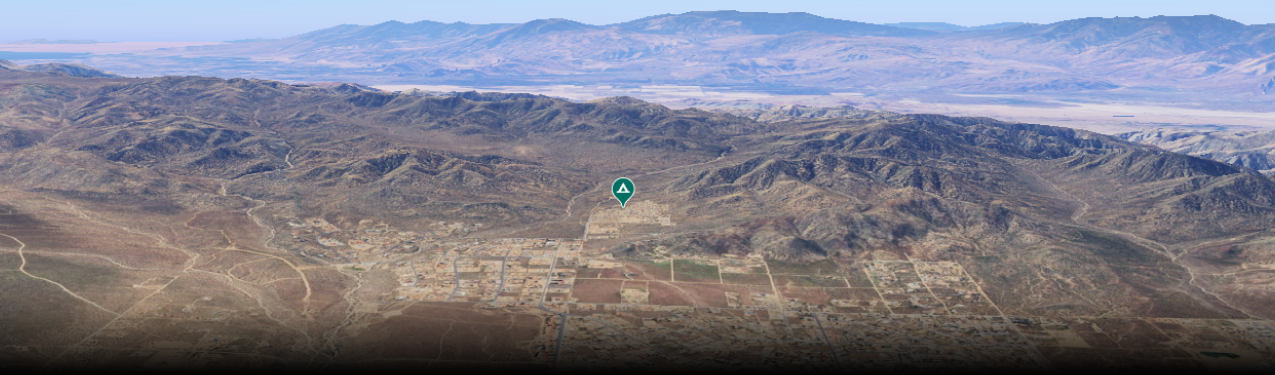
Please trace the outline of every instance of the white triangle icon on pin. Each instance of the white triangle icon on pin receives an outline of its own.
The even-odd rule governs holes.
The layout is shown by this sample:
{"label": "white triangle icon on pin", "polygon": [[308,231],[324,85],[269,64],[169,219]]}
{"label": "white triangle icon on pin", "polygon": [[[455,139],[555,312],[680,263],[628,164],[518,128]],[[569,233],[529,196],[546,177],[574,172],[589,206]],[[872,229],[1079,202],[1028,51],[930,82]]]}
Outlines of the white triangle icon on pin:
{"label": "white triangle icon on pin", "polygon": [[615,192],[618,194],[626,193],[630,193],[630,192],[627,187],[627,185],[621,184],[619,189]]}

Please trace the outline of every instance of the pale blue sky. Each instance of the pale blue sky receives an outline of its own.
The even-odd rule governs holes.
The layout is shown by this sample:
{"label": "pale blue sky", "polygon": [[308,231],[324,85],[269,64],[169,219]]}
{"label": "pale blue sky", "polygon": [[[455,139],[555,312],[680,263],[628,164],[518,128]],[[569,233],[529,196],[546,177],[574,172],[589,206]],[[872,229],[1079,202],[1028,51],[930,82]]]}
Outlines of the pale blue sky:
{"label": "pale blue sky", "polygon": [[1137,0],[1133,1],[1101,0],[1036,1],[1032,0],[979,0],[963,1],[917,0],[836,1],[830,0],[646,0],[626,1],[584,0],[541,1],[480,0],[420,1],[358,0],[264,1],[223,0],[211,1],[14,1],[0,7],[0,43],[25,39],[93,39],[101,41],[217,41],[258,37],[273,38],[294,35],[340,24],[374,24],[390,20],[413,22],[423,20],[477,23],[517,23],[542,18],[565,18],[592,24],[610,24],[658,14],[705,10],[726,10],[780,12],[806,12],[826,17],[873,23],[912,22],[947,22],[968,26],[1005,22],[1049,23],[1083,17],[1098,17],[1214,14],[1248,24],[1275,23],[1275,2],[1268,0],[1231,1],[1223,0]]}

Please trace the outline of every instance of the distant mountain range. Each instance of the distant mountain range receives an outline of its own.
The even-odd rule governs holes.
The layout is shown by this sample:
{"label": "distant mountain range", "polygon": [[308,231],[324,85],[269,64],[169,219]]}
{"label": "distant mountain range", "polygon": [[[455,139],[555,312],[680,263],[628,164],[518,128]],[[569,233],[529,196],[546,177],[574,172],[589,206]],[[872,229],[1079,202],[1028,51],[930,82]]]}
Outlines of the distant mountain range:
{"label": "distant mountain range", "polygon": [[0,59],[0,71],[42,72],[48,72],[75,77],[88,78],[122,78],[121,76],[109,73],[90,67],[78,64],[47,63],[43,64],[20,65],[8,60]]}
{"label": "distant mountain range", "polygon": [[1216,16],[1129,18],[1084,18],[1048,24],[999,24],[949,31],[956,25],[923,23],[881,25],[827,18],[804,13],[777,14],[717,11],[652,16],[618,24],[598,26],[562,19],[542,19],[519,24],[484,24],[392,21],[370,26],[342,25],[282,39],[164,50],[130,56],[99,56],[87,63],[127,75],[180,75],[253,76],[302,80],[342,80],[368,83],[657,84],[883,90],[938,90],[968,92],[1054,92],[1124,90],[1155,92],[1180,91],[1252,95],[1275,91],[1275,25],[1248,25]]}
{"label": "distant mountain range", "polygon": [[903,22],[901,23],[888,23],[884,25],[896,27],[916,29],[945,32],[952,31],[992,30],[1005,28],[1025,24],[1022,22],[1005,22],[971,27],[963,26],[942,22]]}
{"label": "distant mountain range", "polygon": [[1251,168],[1267,174],[1275,174],[1275,132],[1270,131],[1258,132],[1228,132],[1224,131],[1210,132],[1164,130],[1159,129],[1117,134],[1116,137],[1133,142],[1151,145],[1174,152],[1222,161]]}

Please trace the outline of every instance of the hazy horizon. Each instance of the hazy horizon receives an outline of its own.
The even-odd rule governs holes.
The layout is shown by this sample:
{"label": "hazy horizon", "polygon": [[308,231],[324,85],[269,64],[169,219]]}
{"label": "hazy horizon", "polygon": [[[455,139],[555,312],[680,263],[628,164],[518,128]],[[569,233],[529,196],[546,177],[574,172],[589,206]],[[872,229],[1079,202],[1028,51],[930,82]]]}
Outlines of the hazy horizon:
{"label": "hazy horizon", "polygon": [[23,15],[0,25],[0,43],[34,39],[63,40],[95,40],[101,42],[220,41],[260,38],[282,38],[344,24],[371,25],[395,20],[406,23],[429,21],[449,23],[462,22],[471,24],[520,23],[538,19],[561,18],[593,25],[608,25],[660,14],[678,14],[693,11],[729,10],[777,13],[803,12],[829,18],[878,24],[936,22],[972,27],[1007,22],[1021,22],[1045,24],[1086,17],[1134,17],[1215,15],[1249,25],[1275,23],[1275,12],[1254,12],[1267,4],[1254,1],[1218,1],[1206,3],[1182,1],[1134,1],[1114,3],[1090,0],[1021,3],[1016,1],[990,0],[951,2],[924,0],[900,1],[890,3],[795,0],[779,3],[771,1],[678,1],[656,0],[633,4],[604,4],[578,0],[558,1],[550,4],[493,0],[460,3],[437,2],[365,1],[356,6],[336,1],[288,1],[265,3],[231,0],[213,4],[199,3],[181,4],[153,1],[130,1],[111,3],[72,1],[55,8],[36,3],[9,5],[10,14]]}

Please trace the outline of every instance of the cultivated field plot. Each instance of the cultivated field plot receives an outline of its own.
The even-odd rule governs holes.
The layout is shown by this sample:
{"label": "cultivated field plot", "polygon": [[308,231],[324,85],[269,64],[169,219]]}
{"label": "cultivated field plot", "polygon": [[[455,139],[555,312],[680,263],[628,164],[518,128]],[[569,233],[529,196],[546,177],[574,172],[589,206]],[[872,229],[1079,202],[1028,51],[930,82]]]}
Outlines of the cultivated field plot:
{"label": "cultivated field plot", "polygon": [[[712,370],[769,369],[904,371],[941,369],[1092,369],[1089,364],[1124,365],[1133,357],[1138,365],[1166,369],[1264,369],[1275,359],[1275,326],[1264,320],[1059,316],[1006,316],[959,263],[905,260],[799,264],[736,256],[619,259],[603,251],[586,251],[584,240],[555,238],[463,239],[450,235],[465,224],[447,224],[430,233],[400,231],[384,224],[365,223],[352,230],[317,219],[291,221],[301,256],[277,257],[261,247],[268,235],[216,236],[226,229],[244,225],[231,210],[190,216],[179,222],[191,235],[183,240],[209,250],[180,268],[162,263],[144,264],[70,242],[77,238],[40,236],[47,228],[73,225],[110,232],[111,228],[68,213],[71,207],[48,201],[42,221],[19,215],[4,216],[7,235],[0,244],[0,265],[5,266],[5,293],[42,293],[59,299],[67,314],[54,314],[41,321],[25,321],[20,327],[60,324],[76,328],[84,337],[46,337],[43,345],[0,348],[0,358],[22,367],[94,365],[186,370],[245,369],[282,365],[328,369],[421,366],[432,369],[481,370],[516,368],[627,370],[671,368]],[[164,240],[142,236],[136,243],[165,255]],[[323,265],[303,260],[320,254],[348,261]],[[28,278],[18,269],[61,282],[57,285]],[[8,329],[6,335],[23,335],[27,331]],[[84,301],[101,301],[99,309]]]}
{"label": "cultivated field plot", "polygon": [[[360,370],[711,369],[828,370],[937,368],[1102,371],[1132,364],[1173,370],[1242,368],[1272,372],[1271,228],[1275,228],[1275,181],[1232,164],[1157,150],[1099,134],[991,119],[885,113],[846,108],[749,107],[741,101],[728,113],[666,107],[623,96],[584,103],[546,97],[492,93],[385,93],[343,83],[295,84],[265,80],[198,77],[90,78],[6,68],[0,69],[0,318],[0,370],[249,371]],[[635,199],[620,206],[606,186],[620,176],[632,178]]]}

